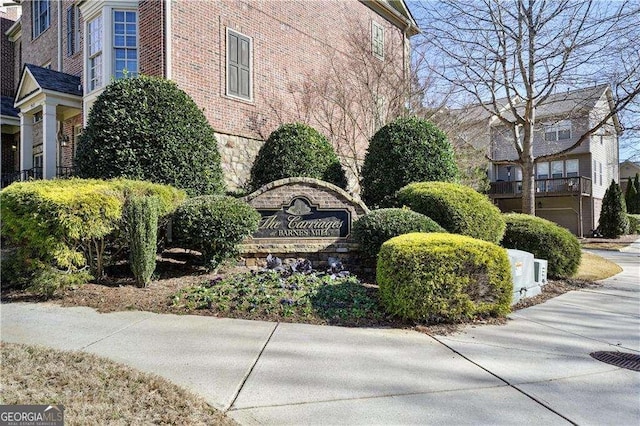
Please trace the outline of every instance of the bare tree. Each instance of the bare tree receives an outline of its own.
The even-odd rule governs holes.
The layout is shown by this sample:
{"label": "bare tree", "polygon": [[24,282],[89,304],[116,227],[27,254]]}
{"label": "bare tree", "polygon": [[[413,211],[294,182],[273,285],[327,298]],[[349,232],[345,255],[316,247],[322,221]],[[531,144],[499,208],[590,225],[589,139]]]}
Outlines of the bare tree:
{"label": "bare tree", "polygon": [[[423,40],[416,53],[428,59],[443,84],[454,88],[458,100],[474,103],[490,117],[494,117],[508,130],[510,143],[517,153],[516,162],[523,170],[522,212],[535,214],[535,187],[534,160],[550,159],[566,154],[588,140],[591,135],[610,126],[614,117],[635,107],[640,93],[640,5],[636,0],[613,2],[582,0],[578,1],[568,0],[551,1],[541,0],[441,0],[432,2],[416,3],[416,14],[423,32]],[[597,83],[608,83],[612,89],[613,104],[610,111],[598,117],[573,143],[534,157],[534,134],[536,130],[537,110],[558,91],[579,87],[592,86]],[[491,161],[508,160],[492,156]]]}
{"label": "bare tree", "polygon": [[378,129],[392,120],[409,112],[412,105],[421,104],[421,100],[414,100],[423,93],[422,88],[417,86],[415,67],[409,64],[409,51],[398,32],[397,37],[388,36],[383,55],[373,55],[370,28],[366,23],[354,19],[350,25],[351,31],[347,36],[342,51],[328,50],[326,54],[328,66],[321,71],[309,73],[301,77],[288,76],[288,90],[294,102],[275,102],[276,96],[266,99],[271,109],[270,113],[280,124],[293,120],[297,120],[315,127],[331,141],[350,179],[350,190],[358,192],[362,166],[369,140]]}

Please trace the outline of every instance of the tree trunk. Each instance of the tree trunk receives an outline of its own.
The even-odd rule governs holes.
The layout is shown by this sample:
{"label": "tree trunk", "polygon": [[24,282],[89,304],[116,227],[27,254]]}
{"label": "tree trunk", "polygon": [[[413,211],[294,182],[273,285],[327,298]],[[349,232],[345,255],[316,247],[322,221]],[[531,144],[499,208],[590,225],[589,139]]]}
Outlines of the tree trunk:
{"label": "tree trunk", "polygon": [[522,197],[522,213],[531,215],[535,215],[535,175],[533,149],[533,123],[535,120],[535,111],[532,107],[528,113],[530,119],[524,126],[524,132],[522,144],[522,151],[520,158],[522,165],[522,176],[523,180]]}

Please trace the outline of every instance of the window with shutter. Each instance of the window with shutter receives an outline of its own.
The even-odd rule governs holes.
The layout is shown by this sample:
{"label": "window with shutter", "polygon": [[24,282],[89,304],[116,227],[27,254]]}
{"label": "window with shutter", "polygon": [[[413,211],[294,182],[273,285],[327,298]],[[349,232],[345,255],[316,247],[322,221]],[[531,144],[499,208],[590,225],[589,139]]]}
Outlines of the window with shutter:
{"label": "window with shutter", "polygon": [[252,40],[248,37],[229,29],[227,31],[227,95],[244,99],[251,100],[253,95],[252,80]]}

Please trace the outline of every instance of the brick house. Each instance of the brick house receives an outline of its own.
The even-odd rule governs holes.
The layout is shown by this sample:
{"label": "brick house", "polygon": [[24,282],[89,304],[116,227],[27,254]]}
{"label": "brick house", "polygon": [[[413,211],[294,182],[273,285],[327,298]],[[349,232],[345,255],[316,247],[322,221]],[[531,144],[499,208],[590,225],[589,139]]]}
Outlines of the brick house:
{"label": "brick house", "polygon": [[[275,117],[269,105],[294,103],[289,85],[328,67],[327,56],[348,56],[345,40],[356,26],[365,28],[372,56],[408,73],[410,37],[419,31],[404,1],[398,0],[318,0],[296,1],[243,0],[195,1],[163,0],[17,0],[6,9],[21,9],[22,15],[9,25],[3,23],[3,97],[5,93],[5,76],[11,72],[13,105],[3,99],[3,135],[2,144],[3,172],[16,172],[10,178],[41,177],[48,179],[67,173],[72,161],[78,138],[93,103],[111,79],[139,73],[173,80],[194,99],[216,131],[227,183],[230,188],[242,187],[264,138],[283,121],[294,121],[297,117]],[[5,102],[7,107],[7,132],[5,145]],[[316,125],[311,117],[307,124]]]}
{"label": "brick house", "polygon": [[[579,145],[568,152],[558,156],[553,155],[574,145],[582,135],[595,126],[611,110],[613,103],[612,92],[607,84],[552,95],[536,109],[536,125],[534,139],[533,157],[553,156],[548,159],[536,160],[535,169],[535,191],[536,215],[555,222],[581,237],[589,235],[591,231],[597,228],[604,194],[612,180],[619,181],[618,166],[620,125],[615,115],[602,127]],[[490,188],[488,195],[503,212],[520,212],[522,201],[522,169],[514,162],[518,157],[512,142],[512,131],[480,106],[476,105],[464,110],[467,121],[465,129],[477,148],[483,150],[492,161],[489,168]],[[504,109],[508,112],[508,102],[504,101]]]}

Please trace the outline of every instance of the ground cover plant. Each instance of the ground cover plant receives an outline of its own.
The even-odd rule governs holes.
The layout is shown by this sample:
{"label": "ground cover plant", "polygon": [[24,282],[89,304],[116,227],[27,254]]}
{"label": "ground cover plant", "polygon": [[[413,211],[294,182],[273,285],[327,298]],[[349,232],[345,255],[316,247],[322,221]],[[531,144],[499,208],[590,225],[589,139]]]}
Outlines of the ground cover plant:
{"label": "ground cover plant", "polygon": [[101,357],[81,352],[69,352],[28,345],[2,343],[0,347],[2,366],[0,403],[9,405],[22,404],[64,404],[65,425],[84,425],[90,420],[91,424],[178,424],[201,425],[235,425],[235,422],[210,406],[202,399],[166,380],[157,376],[141,372]]}
{"label": "ground cover plant", "polygon": [[327,271],[315,271],[308,260],[299,260],[284,266],[279,258],[268,257],[267,268],[232,275],[225,277],[217,277],[205,283],[180,290],[172,299],[173,306],[186,311],[198,309],[212,309],[217,313],[236,317],[258,319],[278,317],[285,321],[295,322],[315,319],[328,324],[357,325],[363,322],[379,321],[383,319],[384,315],[379,308],[375,289],[366,287],[354,276],[344,270],[338,261],[333,261]]}

